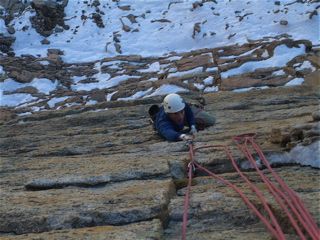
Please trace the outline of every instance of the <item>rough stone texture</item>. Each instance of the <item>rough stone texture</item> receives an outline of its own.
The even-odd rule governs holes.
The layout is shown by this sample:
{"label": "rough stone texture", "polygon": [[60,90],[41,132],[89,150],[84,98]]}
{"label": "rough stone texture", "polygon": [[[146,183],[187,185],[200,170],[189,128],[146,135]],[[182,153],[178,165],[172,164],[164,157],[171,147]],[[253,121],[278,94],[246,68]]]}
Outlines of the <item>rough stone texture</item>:
{"label": "rough stone texture", "polygon": [[[183,142],[174,143],[165,141],[153,133],[147,114],[149,105],[162,102],[162,96],[152,98],[128,101],[102,102],[88,106],[78,106],[51,111],[36,112],[30,115],[18,116],[11,120],[5,119],[0,127],[1,149],[1,217],[0,230],[2,239],[101,239],[102,235],[107,239],[180,239],[183,208],[187,181],[185,169],[188,162],[188,146]],[[275,213],[288,239],[299,239],[283,212],[254,171],[250,168],[246,159],[230,138],[239,134],[254,132],[259,134],[256,141],[268,158],[275,154],[282,155],[288,153],[288,148],[273,138],[274,128],[281,135],[289,134],[297,146],[308,146],[319,139],[319,120],[316,116],[319,111],[319,86],[307,83],[297,86],[274,88],[244,92],[217,92],[203,94],[206,103],[205,110],[215,115],[217,120],[215,125],[199,132],[194,141],[195,147],[210,145],[225,144],[230,148],[237,164],[258,187]],[[234,190],[198,169],[191,190],[187,233],[188,239],[274,239],[272,235]],[[300,197],[318,224],[320,223],[318,208],[319,200],[319,185],[315,183],[319,176],[319,168],[278,161],[271,164],[276,172]],[[239,176],[222,148],[202,149],[195,152],[195,160],[216,174],[238,186],[258,208],[265,214],[260,201]],[[181,93],[187,101],[196,102],[200,95],[195,92]],[[314,157],[311,162],[320,161]],[[269,177],[269,171],[263,170]],[[7,112],[14,111],[8,107]]]}
{"label": "rough stone texture", "polygon": [[[304,78],[306,83],[319,86],[319,49],[312,48],[304,54],[298,56],[288,62],[285,67],[264,68],[241,74],[224,77],[225,72],[238,67],[249,61],[263,61],[272,57],[275,48],[282,45],[307,48],[311,46],[308,40],[297,40],[285,39],[281,41],[272,38],[269,42],[253,41],[249,44],[228,46],[210,49],[201,49],[180,54],[174,53],[167,57],[153,57],[143,58],[139,56],[119,56],[111,58],[105,58],[100,61],[84,63],[65,63],[60,56],[64,54],[58,49],[48,49],[47,57],[40,58],[30,55],[24,55],[20,57],[9,55],[0,57],[0,64],[3,68],[4,73],[0,75],[0,79],[6,80],[10,78],[19,83],[31,83],[34,79],[44,78],[60,84],[61,88],[45,94],[31,91],[30,95],[35,99],[27,103],[29,107],[52,109],[58,109],[71,106],[69,104],[85,105],[90,101],[96,101],[101,102],[106,100],[106,95],[113,94],[110,100],[114,101],[124,98],[129,98],[142,91],[153,89],[147,94],[151,94],[164,84],[173,84],[200,94],[205,89],[199,90],[195,85],[201,85],[205,88],[214,88],[224,91],[253,87],[273,87],[282,86],[295,78]],[[74,84],[74,77],[85,76],[79,83],[88,84],[98,81],[94,76],[100,72],[111,79],[125,75],[129,76],[127,80],[122,81],[118,86],[107,87],[98,91],[94,89],[81,92],[81,95],[87,95],[87,97],[73,101],[63,101],[52,106],[47,103],[51,100],[63,96],[74,97],[80,94],[72,88]],[[149,70],[152,64],[158,64],[163,70],[159,71]],[[19,113],[31,113],[35,111],[21,106]],[[263,57],[256,52],[250,52],[256,48],[263,53],[269,53]],[[4,95],[14,94],[18,91],[4,91]],[[103,64],[100,70],[95,69],[95,64]],[[306,61],[310,65],[299,69]],[[209,78],[213,78],[211,83],[204,83]],[[122,61],[116,64],[116,69],[113,63],[115,61]],[[154,79],[154,81],[144,81]]]}
{"label": "rough stone texture", "polygon": [[1,216],[2,219],[1,228],[3,232],[10,232],[14,231],[18,234],[34,232],[43,232],[58,229],[67,229],[106,225],[120,225],[143,221],[156,218],[163,218],[169,202],[170,194],[174,194],[173,187],[173,183],[169,181],[155,180],[148,180],[144,181],[127,181],[124,183],[115,183],[95,188],[88,188],[66,187],[62,189],[54,189],[43,191],[27,191],[8,195],[3,191],[2,197],[10,201],[6,205],[6,214]]}
{"label": "rough stone texture", "polygon": [[8,52],[13,49],[10,48],[10,47],[15,40],[15,38],[13,37],[7,36],[3,36],[3,34],[0,34],[0,51],[6,53],[4,52]]}
{"label": "rough stone texture", "polygon": [[[65,63],[61,57],[64,53],[59,49],[49,49],[46,57],[28,55],[16,56],[11,47],[16,38],[6,34],[14,34],[16,30],[9,22],[30,6],[36,13],[30,20],[32,24],[23,26],[24,30],[32,27],[44,37],[70,29],[64,22],[64,9],[68,0],[52,1],[35,0],[31,1],[9,0],[4,2],[0,14],[5,20],[7,33],[0,34],[0,64],[3,70],[0,78],[1,82],[9,78],[19,83],[29,83],[38,78],[45,78],[57,83],[61,86],[46,94],[33,87],[23,87],[2,94],[28,93],[35,99],[19,107],[0,107],[1,188],[0,203],[0,235],[2,239],[180,239],[183,210],[187,184],[186,169],[189,160],[188,147],[184,142],[170,143],[154,134],[147,115],[148,109],[152,104],[161,104],[163,96],[125,101],[118,100],[152,88],[151,93],[164,84],[173,84],[191,91],[182,95],[187,100],[193,102],[205,97],[205,110],[215,115],[217,121],[215,125],[199,132],[194,141],[195,147],[224,144],[229,147],[237,165],[258,188],[266,198],[288,239],[300,239],[285,215],[242,153],[230,139],[235,135],[255,132],[259,134],[256,141],[279,176],[299,195],[318,225],[320,224],[319,205],[319,157],[315,154],[304,154],[306,147],[319,154],[319,143],[320,51],[307,40],[292,40],[288,34],[256,40],[248,40],[248,44],[238,44],[209,49],[200,49],[183,53],[170,53],[164,57],[120,56],[83,63]],[[187,234],[187,239],[275,239],[253,212],[231,188],[198,168],[191,186]],[[203,166],[239,187],[262,213],[267,216],[261,202],[235,171],[223,147],[196,150],[195,160]],[[239,67],[248,62],[264,61],[273,57],[275,48],[284,45],[291,49],[300,48],[304,53],[292,59],[283,67],[266,68],[225,77],[225,72]],[[96,82],[95,74],[105,74],[111,78],[128,75],[128,79],[115,86],[87,91],[76,91],[72,88],[75,77],[86,77],[79,82],[85,85]],[[101,17],[104,13],[100,1],[83,1],[95,9],[93,14],[83,12],[80,18],[84,21],[91,21],[101,28],[105,27]],[[119,18],[124,31],[138,31],[123,23],[126,17],[133,24],[138,16],[124,12],[132,9],[130,5],[118,6],[126,15]],[[111,44],[121,53],[120,33],[114,32],[112,42],[106,43],[106,52]],[[236,89],[266,86],[270,89],[243,92],[222,92]],[[304,84],[297,86],[281,87],[294,78],[305,78]],[[194,85],[204,85],[209,88],[219,88],[219,92],[203,93]],[[192,38],[201,34],[201,23],[195,23]],[[254,158],[260,165],[263,172],[272,179],[269,172],[254,153]],[[193,11],[201,7],[206,1],[189,3]],[[51,100],[60,97],[69,97],[53,105],[49,104]],[[41,43],[50,47],[51,41],[42,38]],[[317,13],[316,9],[308,14],[310,19]],[[279,24],[291,24],[284,19]],[[96,101],[96,104],[86,105],[89,101]],[[165,18],[154,22],[168,22]],[[239,21],[243,20],[248,14],[239,17]],[[204,82],[212,77],[212,83]],[[110,93],[114,93],[110,99],[106,99]],[[235,35],[230,33],[229,40]]]}
{"label": "rough stone texture", "polygon": [[[195,239],[200,236],[201,239],[227,239],[225,233],[219,232],[222,230],[229,230],[228,235],[229,238],[242,239],[273,239],[271,234],[263,225],[257,216],[252,214],[252,210],[244,202],[235,191],[230,190],[230,187],[213,177],[203,177],[194,179],[194,184],[191,190],[189,201],[188,222],[188,239]],[[319,198],[319,194],[314,191],[313,187],[309,185],[309,181],[315,181],[319,175],[319,171],[315,169],[296,167],[283,167],[275,169],[278,175],[287,182],[290,188],[294,190],[304,201],[310,212],[314,213],[315,218],[319,223],[319,218],[317,206],[313,200]],[[268,204],[276,214],[276,217],[288,239],[296,239],[295,232],[284,213],[279,206],[275,198],[271,195],[266,187],[262,182],[258,174],[254,172],[249,173],[244,173],[256,186],[265,198]],[[165,236],[172,240],[181,230],[181,221],[183,210],[184,199],[179,196],[185,196],[185,188],[178,191],[179,197],[174,198],[169,205],[171,222],[165,232]],[[250,200],[262,213],[264,208],[258,197],[253,194],[253,190],[249,189],[247,185],[238,174],[232,173],[225,173],[218,176],[235,184],[239,189],[248,196]],[[264,170],[264,173],[271,179],[269,171]],[[236,236],[235,232],[240,233],[240,236]],[[291,175],[293,170],[296,175]],[[250,232],[247,230],[251,226]]]}
{"label": "rough stone texture", "polygon": [[[104,226],[85,228],[69,230],[53,230],[48,233],[38,234],[29,234],[23,235],[24,239],[36,239],[51,240],[72,239],[76,240],[81,239],[89,239],[87,240],[95,239],[118,240],[144,239],[152,239],[157,240],[163,239],[163,232],[160,220],[154,219],[156,220],[142,222],[120,227],[112,226]],[[4,239],[21,239],[21,236],[12,236],[1,238]]]}

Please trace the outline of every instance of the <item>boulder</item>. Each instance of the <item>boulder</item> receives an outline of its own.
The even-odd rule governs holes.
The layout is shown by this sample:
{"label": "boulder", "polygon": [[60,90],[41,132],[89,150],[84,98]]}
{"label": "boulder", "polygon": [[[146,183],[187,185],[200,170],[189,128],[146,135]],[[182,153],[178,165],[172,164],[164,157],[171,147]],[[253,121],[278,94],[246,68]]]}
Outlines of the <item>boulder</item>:
{"label": "boulder", "polygon": [[11,50],[11,45],[15,42],[16,38],[14,37],[7,36],[3,36],[3,34],[0,34],[0,51],[7,53],[8,52]]}

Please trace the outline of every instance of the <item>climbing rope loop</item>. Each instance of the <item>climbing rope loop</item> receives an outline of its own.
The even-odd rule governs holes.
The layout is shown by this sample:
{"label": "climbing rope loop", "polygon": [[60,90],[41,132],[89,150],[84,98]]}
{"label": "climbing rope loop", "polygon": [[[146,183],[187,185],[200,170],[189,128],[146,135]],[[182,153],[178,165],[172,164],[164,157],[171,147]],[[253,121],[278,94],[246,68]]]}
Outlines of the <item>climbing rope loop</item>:
{"label": "climbing rope loop", "polygon": [[[240,170],[229,150],[228,146],[224,145],[212,145],[193,148],[193,139],[188,143],[190,162],[187,167],[188,179],[188,183],[186,191],[182,227],[181,240],[186,240],[187,224],[187,220],[189,200],[192,178],[196,167],[204,171],[234,189],[244,201],[254,212],[265,225],[268,229],[277,239],[282,240],[286,239],[281,227],[265,199],[261,193]],[[245,133],[232,138],[232,139],[256,170],[261,178],[286,214],[297,233],[302,240],[310,239],[315,240],[320,240],[320,231],[316,223],[296,193],[288,187],[274,171],[271,167],[262,151],[254,141],[254,138],[259,134],[255,133]],[[196,150],[207,148],[218,148],[224,148],[224,149],[236,171],[252,189],[260,199],[269,217],[264,217],[260,212],[245,195],[234,185],[208,170],[197,163],[194,159],[194,154]],[[252,155],[250,148],[254,150],[259,156],[282,190],[273,183],[261,172]],[[308,236],[304,236],[306,232]],[[302,230],[300,226],[304,227]]]}

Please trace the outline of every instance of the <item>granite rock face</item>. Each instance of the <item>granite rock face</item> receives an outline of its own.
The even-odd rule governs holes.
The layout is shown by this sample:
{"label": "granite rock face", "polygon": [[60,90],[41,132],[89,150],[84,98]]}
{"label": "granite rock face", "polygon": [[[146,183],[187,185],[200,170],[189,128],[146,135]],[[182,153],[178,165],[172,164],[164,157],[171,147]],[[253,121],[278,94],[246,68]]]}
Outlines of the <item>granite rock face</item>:
{"label": "granite rock face", "polygon": [[[102,239],[151,239],[180,239],[187,179],[186,166],[189,160],[188,147],[184,142],[168,142],[153,133],[147,114],[150,104],[161,103],[162,96],[142,100],[102,102],[89,106],[76,106],[59,110],[38,112],[30,115],[18,116],[11,120],[5,120],[1,126],[1,215],[0,231],[3,239]],[[206,101],[205,110],[215,115],[217,120],[215,125],[197,133],[194,143],[195,147],[211,145],[227,145],[240,168],[260,190],[273,210],[288,239],[300,239],[283,211],[261,181],[244,156],[230,138],[245,133],[258,132],[256,142],[265,154],[275,170],[288,186],[298,194],[316,222],[320,223],[318,208],[319,196],[317,154],[309,155],[310,162],[290,160],[286,156],[298,147],[319,146],[319,120],[316,116],[319,111],[319,85],[306,84],[241,92],[215,92],[202,95]],[[189,203],[187,239],[246,239],[250,238],[273,239],[272,235],[260,220],[233,189],[198,168],[192,184]],[[223,148],[202,149],[195,152],[196,162],[239,187],[262,213],[266,215],[260,201],[235,170]],[[198,93],[180,93],[187,101],[197,102]],[[285,144],[281,141],[287,133],[291,140]],[[272,179],[268,170],[261,166],[265,174]],[[293,141],[296,145],[290,150],[287,145]]]}
{"label": "granite rock face", "polygon": [[[204,49],[181,53],[174,52],[162,57],[145,57],[138,55],[110,57],[93,62],[77,63],[67,63],[63,61],[64,51],[49,48],[45,57],[29,55],[16,56],[10,47],[16,38],[0,35],[0,63],[3,70],[0,76],[0,83],[9,80],[23,87],[3,92],[3,97],[18,94],[27,94],[31,100],[17,106],[0,107],[1,190],[0,201],[0,239],[180,239],[188,179],[186,169],[190,161],[189,148],[185,142],[168,142],[155,134],[149,121],[148,110],[152,104],[161,104],[164,96],[158,96],[129,100],[133,95],[146,90],[151,94],[161,86],[171,84],[189,90],[180,94],[189,102],[197,103],[199,99],[205,98],[205,111],[215,115],[216,121],[215,125],[198,132],[194,140],[194,148],[209,146],[195,151],[195,161],[221,178],[237,186],[261,213],[264,217],[269,218],[262,202],[240,176],[222,146],[227,146],[235,160],[235,164],[259,190],[272,210],[287,239],[300,239],[285,213],[271,194],[252,165],[231,138],[246,133],[257,133],[255,140],[276,173],[301,199],[318,226],[320,222],[319,208],[319,108],[320,86],[319,81],[320,51],[307,40],[292,40],[287,34],[258,40],[248,40],[247,44]],[[187,229],[187,239],[262,239],[271,240],[275,238],[253,211],[234,190],[220,180],[197,168],[192,183],[189,199]],[[38,33],[45,37],[68,29],[62,18],[68,0],[52,1],[33,0],[32,7],[28,1],[4,1],[6,27],[9,34],[14,34],[15,30],[9,23],[15,15],[29,7],[37,14],[30,20]],[[298,51],[300,54],[284,63],[285,67],[270,67],[238,72],[248,62],[271,61],[277,48],[284,48],[290,51]],[[101,19],[100,1],[83,1],[95,10],[94,14],[82,14],[81,19],[93,21],[99,28],[105,27]],[[118,7],[127,15],[120,18],[124,32],[131,31],[123,17],[134,23],[137,16],[126,13],[131,5],[122,5]],[[253,158],[265,175],[273,182],[274,178],[257,153],[253,151]],[[115,31],[112,42],[106,43],[106,52],[111,43],[121,55],[120,35]],[[96,83],[101,75],[105,76],[107,83],[103,89],[93,88],[89,91],[87,86]],[[45,79],[53,89],[40,89],[31,84],[36,79]],[[295,86],[284,86],[294,79],[305,79],[302,84]],[[193,38],[201,32],[201,24],[194,23]],[[192,3],[192,11],[201,7],[205,1]],[[251,87],[255,90],[242,92],[232,91]],[[41,43],[50,46],[50,41],[44,38]],[[116,85],[112,81],[120,78],[124,80]],[[311,19],[316,11],[309,14]],[[77,76],[82,78],[76,83]],[[280,21],[285,26],[288,22]],[[310,238],[305,231],[306,239]]]}

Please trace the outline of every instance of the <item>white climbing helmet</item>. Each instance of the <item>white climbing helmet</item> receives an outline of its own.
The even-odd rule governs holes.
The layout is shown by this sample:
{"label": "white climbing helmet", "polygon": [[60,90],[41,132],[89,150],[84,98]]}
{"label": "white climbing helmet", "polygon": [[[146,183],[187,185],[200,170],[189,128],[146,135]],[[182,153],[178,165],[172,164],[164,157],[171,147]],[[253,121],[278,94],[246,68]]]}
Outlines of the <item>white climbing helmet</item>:
{"label": "white climbing helmet", "polygon": [[182,98],[182,97],[177,94],[170,94],[165,97],[163,102],[164,110],[167,113],[173,113],[178,112],[185,108],[185,102]]}

